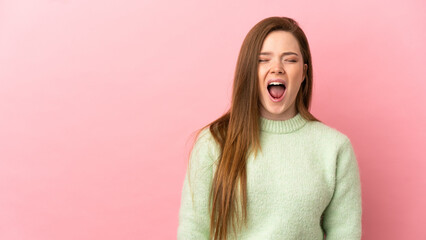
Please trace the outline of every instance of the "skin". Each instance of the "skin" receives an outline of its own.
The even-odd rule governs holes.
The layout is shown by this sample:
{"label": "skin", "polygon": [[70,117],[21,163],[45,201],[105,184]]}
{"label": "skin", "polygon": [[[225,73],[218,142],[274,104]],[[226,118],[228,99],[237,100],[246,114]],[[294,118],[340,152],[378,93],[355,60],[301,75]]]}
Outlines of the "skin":
{"label": "skin", "polygon": [[[293,117],[298,113],[295,105],[295,100],[301,84],[304,80],[308,65],[303,63],[303,59],[297,39],[290,33],[282,30],[277,30],[268,34],[263,43],[260,56],[259,54],[258,77],[259,81],[260,115],[265,118],[272,120],[287,120]],[[287,86],[284,98],[281,102],[274,102],[270,99],[267,87],[267,80],[279,78],[287,82]],[[292,52],[298,54],[296,55],[290,54],[286,55],[285,52]],[[270,52],[266,55],[262,54],[262,53]]]}

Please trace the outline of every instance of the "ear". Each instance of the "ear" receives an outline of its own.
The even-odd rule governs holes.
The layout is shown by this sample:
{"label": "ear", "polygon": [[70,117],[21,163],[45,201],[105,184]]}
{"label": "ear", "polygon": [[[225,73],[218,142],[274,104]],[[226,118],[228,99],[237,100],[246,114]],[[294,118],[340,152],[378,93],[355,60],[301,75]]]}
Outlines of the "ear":
{"label": "ear", "polygon": [[303,78],[302,83],[305,79],[308,67],[308,65],[306,64],[304,64],[303,71]]}

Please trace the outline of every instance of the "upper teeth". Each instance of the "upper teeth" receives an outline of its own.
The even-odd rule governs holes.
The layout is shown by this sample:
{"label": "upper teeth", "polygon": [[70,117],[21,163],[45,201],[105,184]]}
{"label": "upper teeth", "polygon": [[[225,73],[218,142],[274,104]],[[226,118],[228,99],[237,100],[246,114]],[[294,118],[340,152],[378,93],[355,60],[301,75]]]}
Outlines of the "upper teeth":
{"label": "upper teeth", "polygon": [[270,85],[284,85],[280,82],[272,82],[270,83],[268,84]]}

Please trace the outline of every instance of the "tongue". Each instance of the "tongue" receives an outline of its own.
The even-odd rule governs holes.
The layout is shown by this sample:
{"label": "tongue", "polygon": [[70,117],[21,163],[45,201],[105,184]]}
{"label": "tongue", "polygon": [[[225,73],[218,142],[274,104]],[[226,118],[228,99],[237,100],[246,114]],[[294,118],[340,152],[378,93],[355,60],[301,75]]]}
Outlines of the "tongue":
{"label": "tongue", "polygon": [[270,86],[269,91],[272,97],[276,98],[280,98],[284,93],[285,89],[284,86],[276,85],[274,86]]}

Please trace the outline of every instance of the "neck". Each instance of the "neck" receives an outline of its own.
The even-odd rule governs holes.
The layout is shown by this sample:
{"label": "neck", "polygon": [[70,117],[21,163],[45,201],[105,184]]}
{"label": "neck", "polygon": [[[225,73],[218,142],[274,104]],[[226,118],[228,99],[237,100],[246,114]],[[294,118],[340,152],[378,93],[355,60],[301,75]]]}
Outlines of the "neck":
{"label": "neck", "polygon": [[298,113],[296,110],[295,106],[280,114],[274,114],[268,111],[262,106],[260,109],[260,116],[266,119],[278,121],[284,121],[292,118],[296,116]]}
{"label": "neck", "polygon": [[285,120],[273,120],[265,118],[261,116],[260,119],[260,127],[261,131],[269,132],[274,133],[290,133],[296,131],[304,126],[307,122],[307,120],[303,118],[300,114],[301,113],[297,113],[295,116],[289,119]]}

